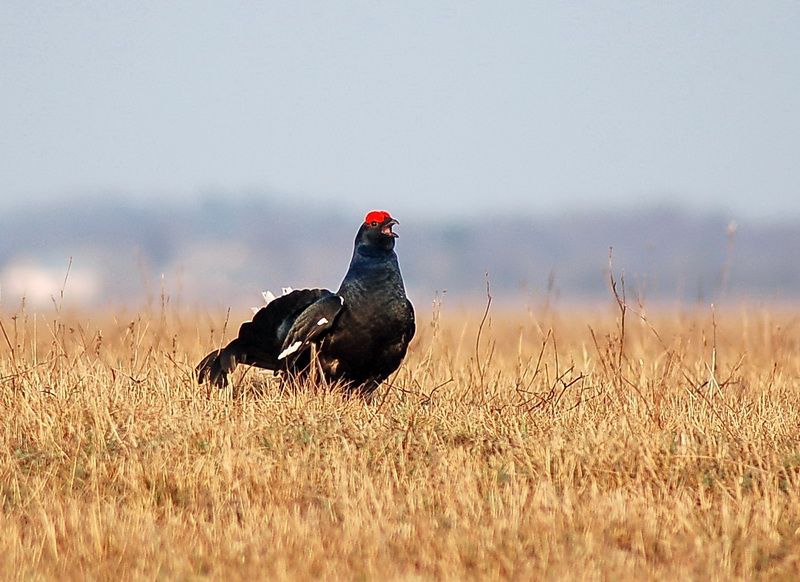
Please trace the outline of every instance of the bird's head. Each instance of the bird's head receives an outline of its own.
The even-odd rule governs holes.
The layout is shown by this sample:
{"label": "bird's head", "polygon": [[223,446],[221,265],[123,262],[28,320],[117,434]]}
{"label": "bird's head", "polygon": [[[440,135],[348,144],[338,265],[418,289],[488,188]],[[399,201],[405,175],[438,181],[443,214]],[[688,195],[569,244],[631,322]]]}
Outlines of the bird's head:
{"label": "bird's head", "polygon": [[394,247],[395,239],[399,236],[391,230],[393,226],[399,224],[397,220],[393,219],[389,213],[385,211],[372,211],[367,214],[364,221],[356,237],[356,244],[363,254],[369,254],[369,250],[378,251],[391,251]]}

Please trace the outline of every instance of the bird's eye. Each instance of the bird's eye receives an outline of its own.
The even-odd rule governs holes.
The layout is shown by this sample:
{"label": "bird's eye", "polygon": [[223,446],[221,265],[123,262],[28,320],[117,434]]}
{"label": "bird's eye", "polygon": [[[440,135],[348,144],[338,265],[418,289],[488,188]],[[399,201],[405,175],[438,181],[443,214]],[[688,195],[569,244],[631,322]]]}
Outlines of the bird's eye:
{"label": "bird's eye", "polygon": [[379,223],[376,221],[372,221],[371,224],[372,227],[377,227]]}

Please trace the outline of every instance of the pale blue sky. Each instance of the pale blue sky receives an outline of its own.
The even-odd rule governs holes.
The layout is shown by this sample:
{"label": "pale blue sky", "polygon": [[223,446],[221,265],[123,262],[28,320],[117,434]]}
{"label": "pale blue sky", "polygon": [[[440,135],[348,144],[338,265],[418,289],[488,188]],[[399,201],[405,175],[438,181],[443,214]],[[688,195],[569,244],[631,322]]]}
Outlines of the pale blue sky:
{"label": "pale blue sky", "polygon": [[147,197],[197,197],[213,191],[242,194],[264,190],[341,205],[344,210],[384,207],[398,215],[561,212],[592,207],[612,209],[667,200],[701,211],[720,210],[745,218],[800,217],[800,1],[455,2],[391,2],[3,1],[0,7],[0,199],[19,204],[100,191]]}

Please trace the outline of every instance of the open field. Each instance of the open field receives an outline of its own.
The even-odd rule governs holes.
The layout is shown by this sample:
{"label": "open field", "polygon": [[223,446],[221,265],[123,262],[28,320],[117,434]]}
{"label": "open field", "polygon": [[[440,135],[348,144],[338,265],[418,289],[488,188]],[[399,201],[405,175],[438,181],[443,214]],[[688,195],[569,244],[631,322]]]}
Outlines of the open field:
{"label": "open field", "polygon": [[799,579],[800,568],[800,315],[787,309],[757,307],[640,313],[611,304],[596,310],[531,310],[483,315],[418,305],[419,331],[408,358],[383,395],[370,404],[326,391],[282,391],[265,373],[237,373],[238,394],[196,387],[190,375],[195,362],[223,339],[223,317],[168,307],[102,315],[1,313],[0,383],[0,571],[5,580],[297,579],[396,580],[504,578],[522,580],[704,580]]}

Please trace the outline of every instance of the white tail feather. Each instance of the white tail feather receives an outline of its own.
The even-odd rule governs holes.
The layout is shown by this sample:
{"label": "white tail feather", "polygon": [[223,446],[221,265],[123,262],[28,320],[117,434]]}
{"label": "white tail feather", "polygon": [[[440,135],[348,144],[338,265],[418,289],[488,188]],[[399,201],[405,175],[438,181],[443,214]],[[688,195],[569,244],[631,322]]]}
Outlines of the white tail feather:
{"label": "white tail feather", "polygon": [[265,304],[268,304],[272,302],[272,301],[276,299],[276,297],[271,291],[267,290],[267,291],[262,292],[262,296],[265,300]]}

